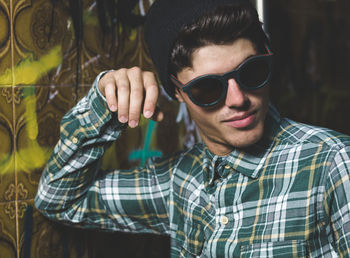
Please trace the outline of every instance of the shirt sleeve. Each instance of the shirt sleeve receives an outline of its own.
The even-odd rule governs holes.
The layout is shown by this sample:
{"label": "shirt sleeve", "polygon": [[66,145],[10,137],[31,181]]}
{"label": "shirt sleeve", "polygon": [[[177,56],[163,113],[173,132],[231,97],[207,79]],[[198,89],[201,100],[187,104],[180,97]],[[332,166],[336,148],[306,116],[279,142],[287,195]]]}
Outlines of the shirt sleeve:
{"label": "shirt sleeve", "polygon": [[106,172],[100,170],[101,159],[106,148],[119,137],[125,125],[118,122],[116,113],[110,112],[104,99],[99,92],[97,85],[102,73],[96,79],[88,94],[62,118],[60,130],[60,138],[43,172],[35,199],[35,205],[39,211],[49,218],[82,227],[113,231],[169,234],[168,202],[170,177],[169,172],[170,166],[167,161],[157,162],[150,160],[145,167],[140,167],[129,170],[118,170]]}
{"label": "shirt sleeve", "polygon": [[329,223],[327,232],[329,240],[340,257],[350,257],[350,146],[349,145],[339,149],[334,156],[326,182],[324,205]]}

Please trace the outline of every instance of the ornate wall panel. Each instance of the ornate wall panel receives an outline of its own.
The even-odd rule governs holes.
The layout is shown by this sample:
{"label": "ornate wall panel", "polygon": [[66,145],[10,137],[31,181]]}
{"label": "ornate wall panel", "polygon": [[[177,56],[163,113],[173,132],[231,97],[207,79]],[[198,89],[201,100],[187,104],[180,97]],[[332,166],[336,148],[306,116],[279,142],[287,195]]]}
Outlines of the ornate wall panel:
{"label": "ornate wall panel", "polygon": [[[119,23],[116,23],[114,27],[109,23],[109,27],[107,31],[103,32],[99,23],[98,8],[95,1],[90,0],[88,1],[84,1],[84,23],[83,32],[84,38],[82,52],[83,83],[89,85],[100,71],[107,69],[125,67],[139,66],[149,70],[153,69],[151,61],[146,52],[146,47],[143,38],[143,30],[140,28],[134,28],[127,26],[123,26]],[[139,9],[140,7],[144,12],[148,10],[151,1],[145,0],[136,5],[138,15],[142,15]]]}
{"label": "ornate wall panel", "polygon": [[0,251],[1,257],[8,258],[15,258],[17,253],[16,248],[16,217],[15,202],[10,202],[6,203],[0,203]]}
{"label": "ornate wall panel", "polygon": [[0,86],[0,142],[1,140],[0,149],[0,203],[12,201],[16,201],[16,197],[14,189],[15,179],[15,160],[14,151],[13,122],[13,117],[12,108],[14,103],[13,90],[11,87],[6,87]]}
{"label": "ornate wall panel", "polygon": [[[88,86],[93,82],[97,74],[104,70],[113,68],[117,66],[117,57],[116,53],[118,48],[118,45],[121,39],[117,35],[117,28],[114,29],[115,31],[104,34],[101,30],[99,24],[97,9],[97,5],[95,1],[90,0],[88,1],[84,1],[84,16],[83,35],[82,54],[82,58],[81,67],[83,71],[82,78],[82,83]],[[112,35],[116,35],[116,37],[112,39]]]}
{"label": "ornate wall panel", "polygon": [[11,34],[10,9],[10,5],[9,1],[1,0],[0,3],[0,60],[0,85],[12,85],[12,71],[11,44]]}
{"label": "ornate wall panel", "polygon": [[[17,68],[23,72],[16,75],[16,85],[22,84],[59,85],[69,85],[75,83],[75,74],[77,58],[74,40],[72,20],[69,13],[67,1],[26,0],[18,0],[14,2],[13,10],[14,22],[14,61]],[[53,6],[52,3],[58,3]]]}
{"label": "ornate wall panel", "polygon": [[23,87],[15,87],[20,89],[22,93],[20,100],[16,105],[15,115],[16,115],[15,123],[16,127],[15,133],[17,154],[16,164],[18,180],[18,184],[23,186],[23,190],[27,193],[18,197],[19,200],[31,199],[35,197],[38,182],[40,178],[41,172],[53,148],[58,141],[60,120],[65,113],[74,105],[76,97],[75,87],[37,86],[35,87],[25,86]]}

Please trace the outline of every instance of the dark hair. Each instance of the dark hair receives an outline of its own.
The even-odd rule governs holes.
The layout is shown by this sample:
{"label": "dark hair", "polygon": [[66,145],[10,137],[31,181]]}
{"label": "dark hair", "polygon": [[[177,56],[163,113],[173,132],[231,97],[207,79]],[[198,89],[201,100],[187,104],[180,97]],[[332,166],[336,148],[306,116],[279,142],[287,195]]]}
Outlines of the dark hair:
{"label": "dark hair", "polygon": [[201,47],[213,44],[218,45],[222,45],[229,44],[240,38],[244,38],[250,40],[258,53],[265,53],[265,44],[268,44],[268,40],[264,32],[256,10],[250,3],[244,3],[246,4],[219,6],[212,11],[200,17],[193,23],[189,25],[185,25],[180,31],[174,42],[172,49],[170,52],[169,68],[169,72],[175,75],[186,67],[192,67],[192,55],[195,50]]}

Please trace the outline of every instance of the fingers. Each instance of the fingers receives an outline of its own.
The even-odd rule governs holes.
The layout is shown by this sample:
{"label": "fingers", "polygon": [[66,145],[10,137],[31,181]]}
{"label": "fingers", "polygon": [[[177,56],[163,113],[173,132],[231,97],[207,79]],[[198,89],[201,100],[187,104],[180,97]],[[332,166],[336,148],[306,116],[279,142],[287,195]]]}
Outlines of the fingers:
{"label": "fingers", "polygon": [[157,107],[157,102],[159,95],[159,90],[156,78],[154,74],[150,72],[145,72],[144,77],[144,83],[146,91],[145,101],[144,104],[143,113],[146,118],[149,118],[157,122],[159,122],[163,120],[164,116],[163,112]]}
{"label": "fingers", "polygon": [[116,86],[115,79],[113,73],[114,72],[108,72],[100,79],[99,84],[98,86],[100,91],[106,98],[109,109],[113,112],[117,111],[117,100],[115,90],[116,92]]}
{"label": "fingers", "polygon": [[134,67],[129,69],[124,68],[106,73],[99,82],[99,87],[100,91],[106,98],[109,109],[113,112],[118,111],[118,119],[122,124],[127,122],[131,128],[136,127],[139,123],[141,112],[147,118],[157,121],[161,121],[164,115],[157,107],[157,102],[159,94],[158,84],[154,73],[146,71],[142,71],[139,67]]}
{"label": "fingers", "polygon": [[139,122],[142,106],[144,99],[144,92],[143,73],[140,68],[136,67],[135,67],[128,70],[128,76],[130,83],[130,97],[129,101],[130,103],[128,112],[129,114],[129,126],[133,128],[137,126]]}
{"label": "fingers", "polygon": [[144,75],[143,79],[145,90],[145,99],[144,104],[143,113],[146,118],[150,118],[153,116],[156,109],[157,102],[159,93],[157,82],[155,77],[153,73],[149,72],[145,72]]}
{"label": "fingers", "polygon": [[117,111],[117,101],[115,91],[116,89],[114,84],[110,83],[106,85],[105,92],[106,99],[110,110],[113,112]]}
{"label": "fingers", "polygon": [[129,118],[129,110],[130,90],[130,85],[129,80],[127,76],[126,70],[120,70],[119,73],[116,73],[115,78],[116,84],[116,88],[118,103],[117,112],[118,110],[118,119],[121,123],[125,123],[128,122]]}

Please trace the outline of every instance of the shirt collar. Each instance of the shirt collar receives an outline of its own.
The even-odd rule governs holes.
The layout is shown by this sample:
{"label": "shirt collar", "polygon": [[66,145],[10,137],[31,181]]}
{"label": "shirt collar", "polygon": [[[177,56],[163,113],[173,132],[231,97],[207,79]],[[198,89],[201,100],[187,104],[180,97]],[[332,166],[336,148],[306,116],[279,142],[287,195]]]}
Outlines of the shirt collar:
{"label": "shirt collar", "polygon": [[[276,142],[276,136],[280,130],[280,116],[276,109],[271,105],[266,118],[264,135],[260,141],[244,149],[234,149],[228,156],[219,156],[214,154],[205,146],[203,146],[205,153],[203,162],[208,178],[208,183],[211,184],[216,176],[225,177],[234,171],[254,179],[258,178],[267,159],[271,150]],[[216,172],[219,175],[215,175],[215,170]]]}

